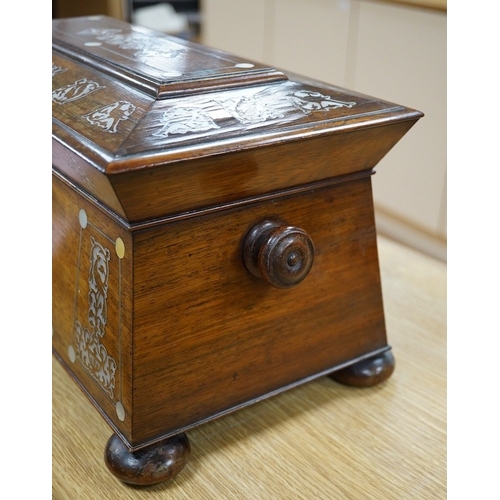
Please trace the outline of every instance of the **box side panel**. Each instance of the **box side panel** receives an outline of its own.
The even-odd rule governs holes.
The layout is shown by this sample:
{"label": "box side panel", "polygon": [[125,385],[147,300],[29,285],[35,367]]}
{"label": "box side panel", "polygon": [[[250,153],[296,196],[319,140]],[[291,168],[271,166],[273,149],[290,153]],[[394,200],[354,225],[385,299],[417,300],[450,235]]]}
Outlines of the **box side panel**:
{"label": "box side panel", "polygon": [[[382,301],[371,193],[371,178],[367,177],[295,196],[258,203],[244,209],[233,209],[216,214],[202,216],[135,233],[134,308],[134,412],[132,445],[136,445],[193,425],[221,413],[368,353],[387,346]],[[242,244],[246,234],[258,221],[270,217],[280,217],[289,224],[303,228],[311,237],[315,247],[314,266],[303,282],[289,289],[277,289],[249,273],[242,260]]]}
{"label": "box side panel", "polygon": [[110,424],[122,435],[129,436],[131,425],[131,310],[132,249],[130,233],[81,196],[57,176],[53,176],[53,228],[52,259],[53,349],[56,356]]}
{"label": "box side panel", "polygon": [[289,142],[282,144],[198,159],[179,156],[178,161],[161,167],[112,175],[109,179],[126,212],[127,220],[135,222],[231,202],[346,175],[372,169],[415,122],[408,121],[383,127],[377,127],[329,136]]}
{"label": "box side panel", "polygon": [[[64,144],[53,138],[52,145],[52,172],[74,184],[78,188],[101,203],[119,216],[125,219],[125,213],[107,177],[93,166],[81,156],[81,154],[69,149],[67,144]],[[66,135],[61,133],[60,136]]]}

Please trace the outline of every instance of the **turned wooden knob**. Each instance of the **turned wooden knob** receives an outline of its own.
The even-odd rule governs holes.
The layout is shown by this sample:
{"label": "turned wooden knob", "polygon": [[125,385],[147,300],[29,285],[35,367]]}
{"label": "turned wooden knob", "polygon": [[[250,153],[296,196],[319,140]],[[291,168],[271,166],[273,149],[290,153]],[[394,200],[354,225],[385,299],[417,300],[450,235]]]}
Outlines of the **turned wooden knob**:
{"label": "turned wooden knob", "polygon": [[246,236],[243,247],[243,256],[246,267],[253,275],[261,278],[273,286],[279,288],[287,288],[297,285],[307,276],[312,266],[314,258],[314,248],[311,238],[303,229],[287,225],[284,221],[274,219],[261,222],[254,226]]}

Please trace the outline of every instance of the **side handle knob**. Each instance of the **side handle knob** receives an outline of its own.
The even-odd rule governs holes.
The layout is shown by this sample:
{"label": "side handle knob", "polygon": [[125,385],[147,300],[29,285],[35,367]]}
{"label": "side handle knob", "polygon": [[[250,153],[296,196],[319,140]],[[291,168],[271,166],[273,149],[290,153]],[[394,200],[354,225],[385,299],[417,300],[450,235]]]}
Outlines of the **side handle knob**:
{"label": "side handle knob", "polygon": [[310,237],[303,229],[287,225],[284,221],[274,219],[263,221],[254,226],[246,236],[243,247],[243,257],[245,265],[250,273],[262,279],[277,288],[289,288],[298,284],[309,274],[314,260],[314,246]]}

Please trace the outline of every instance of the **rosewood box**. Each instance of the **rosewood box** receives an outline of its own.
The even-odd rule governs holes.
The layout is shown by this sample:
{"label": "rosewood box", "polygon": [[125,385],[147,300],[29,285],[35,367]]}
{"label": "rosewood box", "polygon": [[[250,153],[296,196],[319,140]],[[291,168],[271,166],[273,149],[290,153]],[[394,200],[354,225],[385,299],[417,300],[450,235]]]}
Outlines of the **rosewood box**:
{"label": "rosewood box", "polygon": [[53,20],[53,352],[114,431],[105,448],[105,461],[112,473],[125,482],[149,485],[175,476],[187,462],[190,446],[185,432],[195,426],[323,375],[353,386],[370,386],[389,378],[395,365],[386,336],[378,261],[371,184],[373,168],[423,114],[406,107],[280,71],[215,50],[103,16]]}

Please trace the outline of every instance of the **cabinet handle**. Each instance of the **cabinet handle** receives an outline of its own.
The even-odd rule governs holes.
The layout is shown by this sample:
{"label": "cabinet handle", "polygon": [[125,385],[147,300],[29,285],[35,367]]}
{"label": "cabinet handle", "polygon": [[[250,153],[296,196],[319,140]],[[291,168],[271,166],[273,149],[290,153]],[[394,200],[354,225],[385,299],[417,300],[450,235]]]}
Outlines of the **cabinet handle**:
{"label": "cabinet handle", "polygon": [[310,237],[307,232],[300,228],[294,227],[279,219],[269,219],[256,224],[245,237],[243,248],[243,257],[245,265],[250,273],[262,279],[271,285],[278,288],[289,288],[298,284],[305,279],[311,269],[314,258],[314,246]]}

